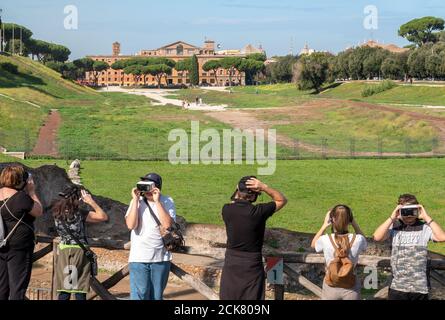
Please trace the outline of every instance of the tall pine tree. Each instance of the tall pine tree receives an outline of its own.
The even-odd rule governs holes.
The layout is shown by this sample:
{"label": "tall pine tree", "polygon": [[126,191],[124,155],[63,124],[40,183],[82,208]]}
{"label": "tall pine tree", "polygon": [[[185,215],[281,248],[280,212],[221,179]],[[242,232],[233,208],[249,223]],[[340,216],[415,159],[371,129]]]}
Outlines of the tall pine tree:
{"label": "tall pine tree", "polygon": [[195,86],[199,85],[199,71],[198,60],[196,55],[193,55],[192,59],[191,60],[190,79],[191,85]]}

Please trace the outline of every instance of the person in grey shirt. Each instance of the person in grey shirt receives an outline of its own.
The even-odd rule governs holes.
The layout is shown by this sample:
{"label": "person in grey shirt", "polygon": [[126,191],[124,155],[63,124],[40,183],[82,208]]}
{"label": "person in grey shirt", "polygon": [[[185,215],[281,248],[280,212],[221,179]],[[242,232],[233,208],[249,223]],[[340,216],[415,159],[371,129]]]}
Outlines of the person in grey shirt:
{"label": "person in grey shirt", "polygon": [[[392,244],[391,265],[393,278],[390,287],[388,300],[428,300],[429,286],[427,275],[428,245],[428,241],[441,242],[445,242],[445,233],[439,224],[430,217],[423,206],[421,206],[414,195],[406,194],[400,196],[398,202],[397,206],[389,218],[381,225],[377,229],[374,234],[374,241],[384,241],[391,238]],[[402,212],[407,205],[414,206],[410,211]]]}

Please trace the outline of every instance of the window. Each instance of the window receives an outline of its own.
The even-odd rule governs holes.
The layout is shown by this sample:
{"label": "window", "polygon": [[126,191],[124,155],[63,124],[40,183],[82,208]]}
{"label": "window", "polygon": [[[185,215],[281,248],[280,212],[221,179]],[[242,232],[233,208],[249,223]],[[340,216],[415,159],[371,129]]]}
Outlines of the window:
{"label": "window", "polygon": [[207,83],[207,79],[202,79],[202,83],[205,84]]}
{"label": "window", "polygon": [[178,79],[178,84],[182,84],[182,79]]}
{"label": "window", "polygon": [[210,79],[210,83],[213,84],[215,83],[215,79]]}
{"label": "window", "polygon": [[190,83],[190,79],[186,79],[186,83]]}
{"label": "window", "polygon": [[207,73],[203,72],[202,75],[202,76],[206,77],[204,76],[207,76]]}
{"label": "window", "polygon": [[184,51],[184,49],[182,45],[178,45],[176,48],[177,55],[183,55]]}
{"label": "window", "polygon": [[223,72],[225,71],[221,70],[220,71],[220,75],[223,75]]}

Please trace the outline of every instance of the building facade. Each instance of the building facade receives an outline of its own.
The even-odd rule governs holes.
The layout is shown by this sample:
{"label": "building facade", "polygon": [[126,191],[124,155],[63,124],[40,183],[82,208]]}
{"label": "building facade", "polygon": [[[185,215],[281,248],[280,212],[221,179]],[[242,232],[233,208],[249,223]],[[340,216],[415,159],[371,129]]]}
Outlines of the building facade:
{"label": "building facade", "polygon": [[[207,72],[201,68],[208,61],[222,59],[228,56],[245,57],[248,53],[241,53],[242,50],[236,51],[234,50],[226,52],[215,52],[215,42],[210,40],[206,40],[203,47],[198,47],[182,41],[178,41],[153,50],[142,50],[135,55],[121,55],[120,50],[120,44],[116,42],[112,44],[112,55],[105,55],[87,56],[96,61],[102,61],[107,63],[111,66],[115,61],[140,57],[159,57],[168,58],[177,62],[191,57],[196,54],[199,67],[199,81],[201,85],[218,86],[226,86],[230,85],[229,80],[231,77],[232,85],[245,85],[245,75],[236,71],[230,78],[229,71],[221,68],[217,70],[216,75],[213,71]],[[140,85],[157,86],[158,84],[156,77],[148,75],[136,82],[132,74],[124,74],[123,70],[115,70],[110,67],[108,70],[101,72],[98,78],[98,86],[131,86]],[[190,84],[189,71],[178,71],[174,69],[171,75],[164,77],[161,81],[162,86],[177,86]],[[94,77],[88,72],[86,78],[88,82],[93,82]]]}

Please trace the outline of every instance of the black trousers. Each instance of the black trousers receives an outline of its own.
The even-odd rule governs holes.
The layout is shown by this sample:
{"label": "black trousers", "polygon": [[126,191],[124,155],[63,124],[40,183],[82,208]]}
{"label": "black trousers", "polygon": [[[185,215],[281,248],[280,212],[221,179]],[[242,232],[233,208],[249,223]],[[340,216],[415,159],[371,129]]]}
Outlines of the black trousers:
{"label": "black trousers", "polygon": [[411,300],[409,301],[418,300],[429,300],[429,295],[427,294],[418,293],[414,292],[403,292],[391,289],[389,289],[388,301],[389,300]]}
{"label": "black trousers", "polygon": [[34,247],[33,245],[32,247],[20,250],[5,248],[0,249],[0,300],[24,300],[27,288],[30,280],[32,267],[32,259]]}

